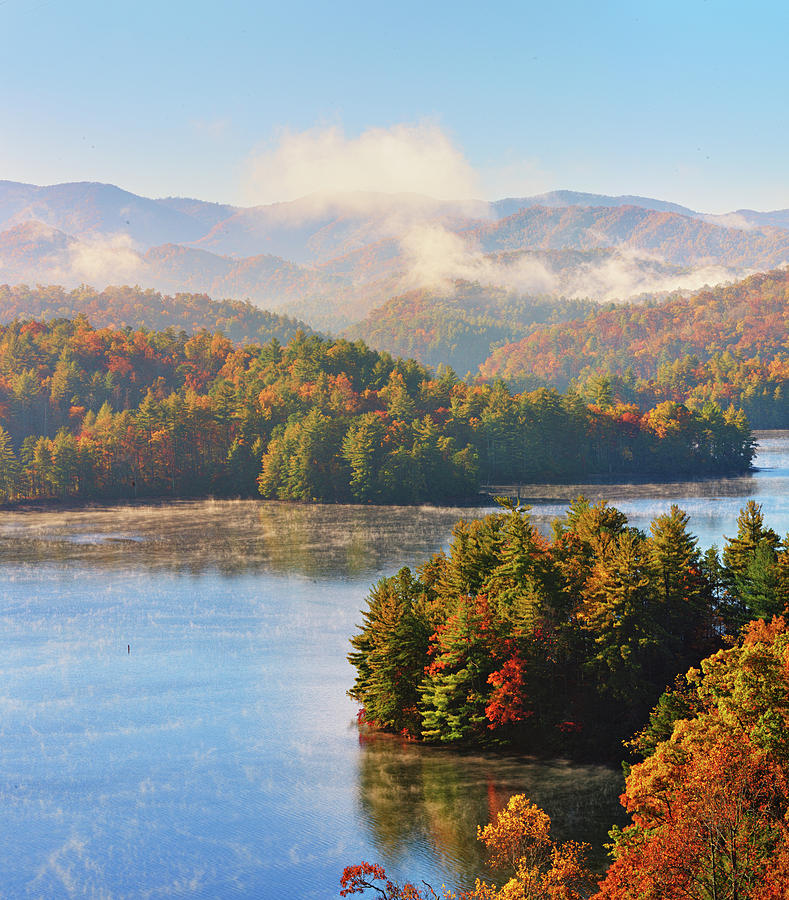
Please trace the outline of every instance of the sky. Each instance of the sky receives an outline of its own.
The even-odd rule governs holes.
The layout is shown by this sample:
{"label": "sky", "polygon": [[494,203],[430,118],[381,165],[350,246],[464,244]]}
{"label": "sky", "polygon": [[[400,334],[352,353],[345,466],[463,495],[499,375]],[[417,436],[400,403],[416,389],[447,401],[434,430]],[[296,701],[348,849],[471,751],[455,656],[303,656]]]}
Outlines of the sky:
{"label": "sky", "polygon": [[0,179],[45,184],[73,181],[105,181],[146,196],[176,195],[244,205],[291,199],[314,190],[413,190],[453,199],[522,196],[557,189],[657,197],[708,212],[789,207],[789,3],[706,0],[623,2],[441,2],[353,3],[145,0],[123,3],[100,0],[0,0]]}

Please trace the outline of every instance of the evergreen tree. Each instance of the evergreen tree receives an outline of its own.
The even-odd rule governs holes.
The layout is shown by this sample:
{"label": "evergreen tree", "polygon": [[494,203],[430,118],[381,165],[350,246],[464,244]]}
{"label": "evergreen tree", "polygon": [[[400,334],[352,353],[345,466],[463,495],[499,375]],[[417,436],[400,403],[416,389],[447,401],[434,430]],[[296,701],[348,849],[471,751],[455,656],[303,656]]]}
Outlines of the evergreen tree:
{"label": "evergreen tree", "polygon": [[689,516],[673,503],[668,513],[657,517],[650,525],[649,556],[657,577],[660,602],[657,612],[658,623],[670,641],[670,649],[673,656],[672,663],[678,671],[683,671],[712,649],[714,645],[711,592],[701,573],[701,561],[696,539],[687,530]]}
{"label": "evergreen tree", "polygon": [[757,614],[756,608],[764,609],[771,604],[765,592],[775,590],[775,574],[773,570],[777,562],[777,549],[780,543],[778,535],[771,529],[765,527],[761,505],[750,499],[737,517],[738,530],[736,538],[727,539],[723,552],[724,574],[729,594],[729,615],[735,625],[742,625]]}
{"label": "evergreen tree", "polygon": [[385,429],[380,417],[370,412],[353,422],[346,433],[342,443],[342,452],[350,468],[350,490],[355,501],[370,502],[380,497],[382,489],[379,479],[379,469],[383,453],[382,446]]}
{"label": "evergreen tree", "polygon": [[383,579],[374,586],[367,600],[368,608],[362,612],[364,623],[359,634],[350,640],[354,650],[347,658],[357,669],[357,677],[349,695],[363,705],[365,718],[379,727],[419,735],[421,728],[421,716],[418,709],[419,697],[418,691],[424,668],[431,628],[424,585],[406,567],[395,576]]}
{"label": "evergreen tree", "polygon": [[667,634],[659,623],[657,589],[649,574],[647,542],[637,534],[627,531],[620,534],[611,545],[606,555],[598,560],[587,584],[585,602],[583,607],[584,627],[592,639],[592,648],[586,666],[602,693],[615,701],[627,703],[629,710],[637,716],[640,705],[650,694],[650,685],[664,676]]}
{"label": "evergreen tree", "polygon": [[497,643],[486,598],[481,595],[474,598],[464,595],[457,598],[445,623],[439,627],[433,651],[434,655],[421,686],[421,704],[423,712],[422,736],[427,740],[444,742],[465,741],[484,736],[488,722],[486,712],[491,696],[489,678],[496,668],[496,657],[493,645]]}
{"label": "evergreen tree", "polygon": [[0,426],[0,496],[4,499],[13,499],[16,492],[19,473],[19,464],[13,449],[10,436],[6,430]]}

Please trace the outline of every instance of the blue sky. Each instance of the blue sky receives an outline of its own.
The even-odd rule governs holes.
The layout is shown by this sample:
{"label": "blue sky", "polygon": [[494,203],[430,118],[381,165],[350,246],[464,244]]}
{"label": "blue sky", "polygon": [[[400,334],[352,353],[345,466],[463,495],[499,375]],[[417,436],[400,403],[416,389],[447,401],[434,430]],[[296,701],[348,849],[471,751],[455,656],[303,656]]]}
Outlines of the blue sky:
{"label": "blue sky", "polygon": [[[268,166],[281,176],[290,162],[280,143],[298,137],[301,167],[322,162],[320,153],[310,155],[310,143],[331,132],[333,152],[352,160],[360,136],[416,133],[421,141],[437,139],[469,177],[454,186],[489,198],[521,195],[559,188],[656,196],[712,212],[789,207],[789,10],[784,3],[684,2],[556,3],[346,3],[148,2],[125,3],[48,0],[0,0],[0,178],[41,184],[81,180],[107,181],[149,196],[176,194],[244,204],[283,199],[311,179],[264,177]],[[391,180],[384,165],[369,178],[407,188],[408,178]],[[422,189],[429,172],[413,188]]]}

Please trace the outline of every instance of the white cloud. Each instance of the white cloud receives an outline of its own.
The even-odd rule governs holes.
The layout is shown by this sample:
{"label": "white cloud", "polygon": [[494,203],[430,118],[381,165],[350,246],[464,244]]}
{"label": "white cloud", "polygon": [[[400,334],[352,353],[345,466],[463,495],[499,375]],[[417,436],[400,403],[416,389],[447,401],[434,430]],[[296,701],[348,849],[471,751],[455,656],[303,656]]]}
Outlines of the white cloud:
{"label": "white cloud", "polygon": [[[83,282],[98,287],[103,287],[109,284],[125,284],[138,282],[146,271],[146,264],[130,235],[122,233],[104,235],[98,234],[70,240],[65,247],[41,256],[38,263],[39,272],[45,273],[48,281],[71,285]],[[29,232],[43,240],[54,232],[48,226],[30,223]]]}
{"label": "white cloud", "polygon": [[568,296],[587,297],[598,301],[623,300],[642,294],[659,294],[679,290],[696,290],[707,285],[715,285],[731,280],[735,277],[735,272],[723,266],[714,264],[699,266],[682,273],[673,272],[653,255],[635,252],[619,247],[611,257],[572,272],[562,286],[562,293]]}
{"label": "white cloud", "polygon": [[135,247],[134,242],[128,234],[114,234],[83,238],[70,247],[68,253],[68,268],[71,279],[99,285],[133,283],[143,267],[141,258]]}
{"label": "white cloud", "polygon": [[442,200],[462,201],[478,195],[479,185],[475,172],[459,150],[439,126],[429,123],[395,125],[389,128],[370,128],[356,137],[348,137],[340,127],[316,128],[301,132],[282,131],[276,146],[254,156],[249,163],[248,190],[251,202],[262,203],[296,199],[312,193],[371,192],[424,194]]}
{"label": "white cloud", "polygon": [[721,227],[739,230],[748,231],[756,230],[759,226],[739,213],[732,212],[730,213],[715,215],[705,215],[701,217],[704,221]]}

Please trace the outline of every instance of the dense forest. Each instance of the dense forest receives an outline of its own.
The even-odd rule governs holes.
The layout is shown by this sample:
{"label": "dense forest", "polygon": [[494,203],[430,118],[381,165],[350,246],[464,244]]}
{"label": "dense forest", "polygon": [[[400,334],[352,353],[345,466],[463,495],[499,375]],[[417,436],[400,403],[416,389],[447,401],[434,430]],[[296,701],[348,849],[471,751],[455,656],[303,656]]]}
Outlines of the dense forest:
{"label": "dense forest", "polygon": [[786,427],[789,423],[789,350],[786,339],[789,322],[789,269],[782,269],[661,303],[610,305],[593,317],[538,327],[522,340],[496,350],[479,370],[484,378],[503,377],[515,384],[533,385],[535,379],[562,389],[573,382],[583,394],[650,405],[667,399],[681,402],[713,400],[725,406],[730,403],[743,409],[754,427]]}
{"label": "dense forest", "polygon": [[[633,823],[611,831],[613,862],[594,896],[600,900],[747,900],[779,900],[789,890],[789,630],[783,617],[789,600],[789,543],[765,525],[760,507],[751,500],[740,513],[737,536],[726,540],[721,559],[715,547],[702,556],[687,529],[688,517],[676,507],[652,522],[649,536],[630,527],[619,510],[580,499],[554,524],[552,540],[541,539],[524,511],[513,506],[482,521],[457,525],[450,554],[433,556],[415,576],[407,569],[375,585],[350,657],[358,672],[352,695],[364,704],[363,720],[375,726],[439,742],[506,742],[524,749],[587,755],[603,747],[614,753],[618,741],[634,730],[623,803]],[[466,900],[580,900],[593,894],[594,875],[585,862],[587,846],[552,841],[548,816],[522,795],[516,795],[479,834],[507,881],[502,887],[478,881]],[[380,866],[364,863],[346,868],[340,883],[345,895],[372,891],[390,900],[435,897],[430,889],[393,883]]]}
{"label": "dense forest", "polygon": [[297,332],[292,341],[237,346],[220,333],[94,328],[85,319],[14,322],[0,329],[0,491],[5,498],[191,496],[213,493],[303,500],[402,503],[474,497],[481,484],[618,475],[667,476],[742,472],[748,469],[754,450],[743,414],[708,403],[697,411],[669,401],[643,411],[633,405],[596,406],[575,395],[545,389],[513,396],[500,381],[491,385],[461,383],[450,369],[431,370],[419,364],[370,350],[366,345]]}

